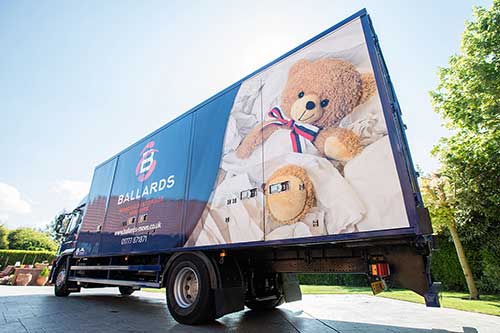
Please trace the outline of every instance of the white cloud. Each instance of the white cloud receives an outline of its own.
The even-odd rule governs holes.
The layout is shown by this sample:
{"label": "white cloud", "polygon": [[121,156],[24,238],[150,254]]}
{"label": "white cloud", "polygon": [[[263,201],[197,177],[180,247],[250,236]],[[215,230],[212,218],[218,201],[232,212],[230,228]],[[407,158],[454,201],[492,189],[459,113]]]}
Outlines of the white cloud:
{"label": "white cloud", "polygon": [[27,214],[31,212],[31,205],[21,197],[21,195],[17,188],[8,184],[0,182],[0,217],[3,221],[7,220],[10,214]]}
{"label": "white cloud", "polygon": [[6,224],[9,218],[9,215],[4,213],[0,213],[0,225],[5,224]]}
{"label": "white cloud", "polygon": [[56,182],[52,188],[52,192],[59,194],[65,195],[69,200],[78,203],[84,196],[88,194],[90,186],[88,182],[77,181],[71,180],[63,180]]}

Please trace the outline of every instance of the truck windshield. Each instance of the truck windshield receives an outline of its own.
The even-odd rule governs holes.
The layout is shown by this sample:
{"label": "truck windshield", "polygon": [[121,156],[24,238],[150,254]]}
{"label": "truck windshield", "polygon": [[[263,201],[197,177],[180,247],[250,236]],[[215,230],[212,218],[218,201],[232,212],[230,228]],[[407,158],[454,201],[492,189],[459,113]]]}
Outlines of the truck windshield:
{"label": "truck windshield", "polygon": [[81,215],[81,211],[77,211],[73,213],[70,218],[70,222],[68,224],[65,233],[68,234],[75,232],[79,225]]}

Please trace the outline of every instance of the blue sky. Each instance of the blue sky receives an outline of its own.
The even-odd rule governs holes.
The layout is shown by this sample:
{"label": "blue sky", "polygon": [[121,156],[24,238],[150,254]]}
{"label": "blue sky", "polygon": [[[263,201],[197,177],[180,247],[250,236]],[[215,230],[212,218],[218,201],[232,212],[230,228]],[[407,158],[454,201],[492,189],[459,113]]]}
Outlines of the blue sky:
{"label": "blue sky", "polygon": [[432,110],[427,92],[437,85],[436,68],[447,64],[447,58],[458,50],[465,19],[471,19],[472,5],[491,6],[490,1],[274,1],[261,1],[16,1],[0,1],[0,154],[2,161],[0,168],[0,223],[6,223],[8,227],[27,226],[43,227],[60,210],[74,206],[88,190],[94,167],[130,144],[265,64],[362,8],[366,7],[373,20],[408,127],[407,133],[414,160],[425,172],[435,170],[439,163],[430,157],[430,149],[447,131],[440,126],[440,119]]}

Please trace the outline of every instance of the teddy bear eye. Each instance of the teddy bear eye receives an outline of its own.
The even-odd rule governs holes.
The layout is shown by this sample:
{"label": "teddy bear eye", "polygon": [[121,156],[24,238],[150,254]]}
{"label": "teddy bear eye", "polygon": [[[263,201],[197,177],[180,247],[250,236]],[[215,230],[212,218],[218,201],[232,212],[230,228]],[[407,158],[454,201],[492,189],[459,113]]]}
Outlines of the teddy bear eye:
{"label": "teddy bear eye", "polygon": [[304,92],[302,90],[300,93],[299,91],[298,97],[301,98],[304,96]]}
{"label": "teddy bear eye", "polygon": [[325,100],[322,100],[320,104],[322,108],[323,106],[323,108],[325,107],[329,104],[329,100],[327,99],[323,99]]}

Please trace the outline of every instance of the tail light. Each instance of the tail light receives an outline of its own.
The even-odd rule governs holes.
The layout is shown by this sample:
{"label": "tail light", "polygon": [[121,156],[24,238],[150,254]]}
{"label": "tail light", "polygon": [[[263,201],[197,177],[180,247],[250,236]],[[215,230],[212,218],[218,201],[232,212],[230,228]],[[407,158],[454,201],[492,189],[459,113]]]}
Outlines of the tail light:
{"label": "tail light", "polygon": [[389,276],[390,274],[389,264],[384,262],[379,262],[381,263],[375,263],[371,264],[371,274],[372,276],[385,277]]}

